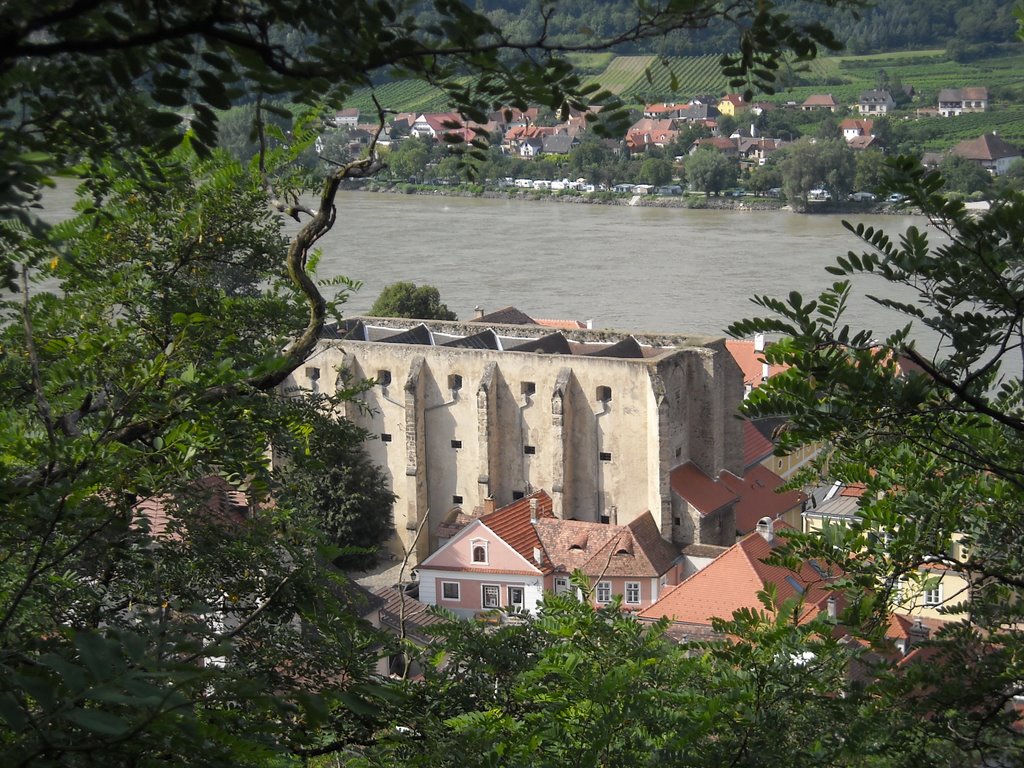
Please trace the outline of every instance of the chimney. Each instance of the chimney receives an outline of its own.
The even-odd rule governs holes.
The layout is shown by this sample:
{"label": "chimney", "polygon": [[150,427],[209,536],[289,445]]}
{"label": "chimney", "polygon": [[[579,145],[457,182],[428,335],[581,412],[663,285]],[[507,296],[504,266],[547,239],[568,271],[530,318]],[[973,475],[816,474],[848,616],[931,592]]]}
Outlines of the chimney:
{"label": "chimney", "polygon": [[757,523],[756,532],[764,538],[767,542],[771,543],[774,539],[773,524],[772,520],[768,517],[764,517]]}
{"label": "chimney", "polygon": [[921,617],[916,617],[908,631],[908,638],[907,643],[908,649],[927,641],[930,635],[930,631],[923,623]]}
{"label": "chimney", "polygon": [[531,523],[536,524],[538,520],[538,500],[534,497],[529,500],[530,515]]}
{"label": "chimney", "polygon": [[479,305],[474,306],[474,315],[475,319],[480,319],[484,317],[484,309]]}
{"label": "chimney", "polygon": [[837,619],[837,600],[835,595],[830,595],[827,601],[827,613],[830,619]]}
{"label": "chimney", "polygon": [[484,501],[484,514],[489,514],[495,511],[495,501],[492,496],[488,496]]}
{"label": "chimney", "polygon": [[763,353],[765,348],[765,337],[763,333],[756,333],[754,336],[754,349],[755,353]]}

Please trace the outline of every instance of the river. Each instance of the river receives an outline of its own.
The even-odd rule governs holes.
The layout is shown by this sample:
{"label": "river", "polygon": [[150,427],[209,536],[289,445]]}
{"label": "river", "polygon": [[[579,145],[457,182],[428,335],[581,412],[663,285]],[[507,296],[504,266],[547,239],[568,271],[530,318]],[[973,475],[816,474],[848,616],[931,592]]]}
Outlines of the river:
{"label": "river", "polygon": [[[800,215],[782,211],[745,211],[591,205],[518,200],[344,192],[338,195],[338,222],[321,243],[320,277],[347,276],[364,284],[346,305],[346,314],[365,314],[384,285],[401,280],[436,285],[444,302],[463,319],[469,319],[477,305],[489,312],[512,304],[533,317],[593,320],[595,327],[632,331],[720,333],[732,320],[760,313],[749,298],[761,294],[784,297],[792,290],[813,296],[834,280],[824,269],[859,243],[842,225],[842,217],[833,215]],[[853,327],[869,327],[881,333],[904,324],[900,317],[861,297],[865,291],[881,289],[879,281],[862,281],[846,318]],[[45,197],[48,219],[68,216],[73,199],[72,183],[63,181]],[[896,234],[910,225],[927,226],[925,219],[907,216],[861,216],[856,219]]]}

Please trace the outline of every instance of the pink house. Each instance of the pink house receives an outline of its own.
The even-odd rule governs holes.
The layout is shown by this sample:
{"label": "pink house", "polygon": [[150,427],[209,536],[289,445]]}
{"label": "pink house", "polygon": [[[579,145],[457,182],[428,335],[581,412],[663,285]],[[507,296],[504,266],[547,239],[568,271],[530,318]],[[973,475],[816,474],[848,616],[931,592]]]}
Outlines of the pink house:
{"label": "pink house", "polygon": [[666,587],[677,584],[683,572],[683,560],[678,550],[662,538],[649,511],[626,526],[558,519],[553,516],[551,498],[542,490],[473,520],[419,565],[420,600],[426,604],[442,606],[465,618],[503,607],[535,611],[545,591],[560,593],[570,589],[570,575],[578,569],[591,579],[593,601],[604,604],[621,594],[624,608],[638,611],[652,604]]}

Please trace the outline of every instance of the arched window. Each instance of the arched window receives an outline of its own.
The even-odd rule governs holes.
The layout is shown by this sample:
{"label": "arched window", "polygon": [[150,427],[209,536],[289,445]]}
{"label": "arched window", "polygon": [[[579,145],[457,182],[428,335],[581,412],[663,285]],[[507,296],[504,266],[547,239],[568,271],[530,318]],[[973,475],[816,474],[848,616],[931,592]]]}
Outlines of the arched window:
{"label": "arched window", "polygon": [[487,542],[482,540],[475,540],[470,543],[471,549],[471,559],[474,564],[488,564],[488,551]]}

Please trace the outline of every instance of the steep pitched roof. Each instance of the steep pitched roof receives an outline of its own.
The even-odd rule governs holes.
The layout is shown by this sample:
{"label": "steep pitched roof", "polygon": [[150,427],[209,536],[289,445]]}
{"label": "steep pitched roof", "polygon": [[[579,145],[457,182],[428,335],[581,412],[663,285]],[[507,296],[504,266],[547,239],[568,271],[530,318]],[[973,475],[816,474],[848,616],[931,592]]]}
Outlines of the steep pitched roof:
{"label": "steep pitched roof", "polygon": [[742,480],[729,473],[721,473],[720,482],[738,496],[739,500],[734,508],[737,531],[741,534],[752,533],[763,516],[773,520],[788,511],[800,505],[805,497],[800,491],[792,490],[780,494],[775,491],[784,484],[784,480],[769,469],[758,463],[746,471]]}
{"label": "steep pitched roof", "polygon": [[[759,386],[765,379],[764,362],[764,354],[753,339],[726,339],[726,348],[743,372],[745,384],[755,387]],[[786,370],[790,366],[778,364],[772,364],[768,367],[767,378],[774,376]]]}
{"label": "steep pitched roof", "polygon": [[431,612],[429,606],[410,596],[405,594],[398,588],[390,586],[372,588],[371,592],[383,603],[377,609],[380,625],[396,632],[402,632],[423,644],[429,642],[431,638],[430,627],[446,620]]}
{"label": "steep pitched roof", "polygon": [[539,519],[536,529],[555,571],[569,573],[578,569],[591,576],[601,575],[622,577],[655,578],[669,571],[679,554],[679,550],[662,538],[652,515],[647,511],[627,525],[621,526],[583,521],[552,519]]}
{"label": "steep pitched roof", "polygon": [[475,335],[462,337],[446,343],[442,346],[460,348],[485,349],[497,350],[500,347],[497,336],[493,330],[488,328]]}
{"label": "steep pitched roof", "polygon": [[1021,155],[1021,150],[1008,143],[997,135],[989,133],[975,139],[962,141],[951,150],[952,154],[971,160],[982,161],[992,161],[1009,157],[1017,157]]}
{"label": "steep pitched roof", "polygon": [[640,358],[645,357],[640,343],[631,335],[615,343],[592,352],[584,353],[588,356],[593,357]]}
{"label": "steep pitched roof", "polygon": [[670,483],[672,491],[692,505],[703,515],[707,515],[737,500],[739,498],[721,482],[713,480],[692,462],[688,462],[671,470],[670,475]]}
{"label": "steep pitched roof", "polygon": [[[530,562],[538,565],[542,571],[549,572],[552,566],[550,560],[543,555],[544,549],[537,532],[537,526],[533,523],[533,519],[553,518],[552,500],[545,491],[539,490],[496,511],[482,516],[479,520],[523,557]],[[535,548],[542,552],[541,563],[535,563]]]}
{"label": "steep pitched roof", "polygon": [[769,583],[776,585],[779,602],[801,595],[805,601],[798,619],[802,622],[809,620],[823,610],[831,592],[825,587],[839,574],[829,574],[814,562],[806,561],[796,573],[780,566],[768,565],[762,562],[778,546],[785,542],[784,530],[778,525],[770,543],[761,533],[751,533],[707,566],[678,585],[663,593],[661,598],[639,614],[640,618],[657,619],[665,616],[673,621],[709,627],[713,617],[729,618],[739,608],[762,609],[758,594]]}
{"label": "steep pitched roof", "polygon": [[475,323],[503,324],[520,325],[533,325],[537,323],[532,318],[513,306],[509,306],[468,321]]}
{"label": "steep pitched roof", "polygon": [[772,454],[774,450],[774,444],[762,434],[760,430],[749,420],[744,420],[744,467],[749,468],[759,463]]}
{"label": "steep pitched roof", "polygon": [[507,351],[530,352],[546,354],[561,354],[572,355],[572,350],[570,344],[564,335],[560,332],[556,332],[536,339],[532,339],[520,344],[513,346],[506,346]]}

